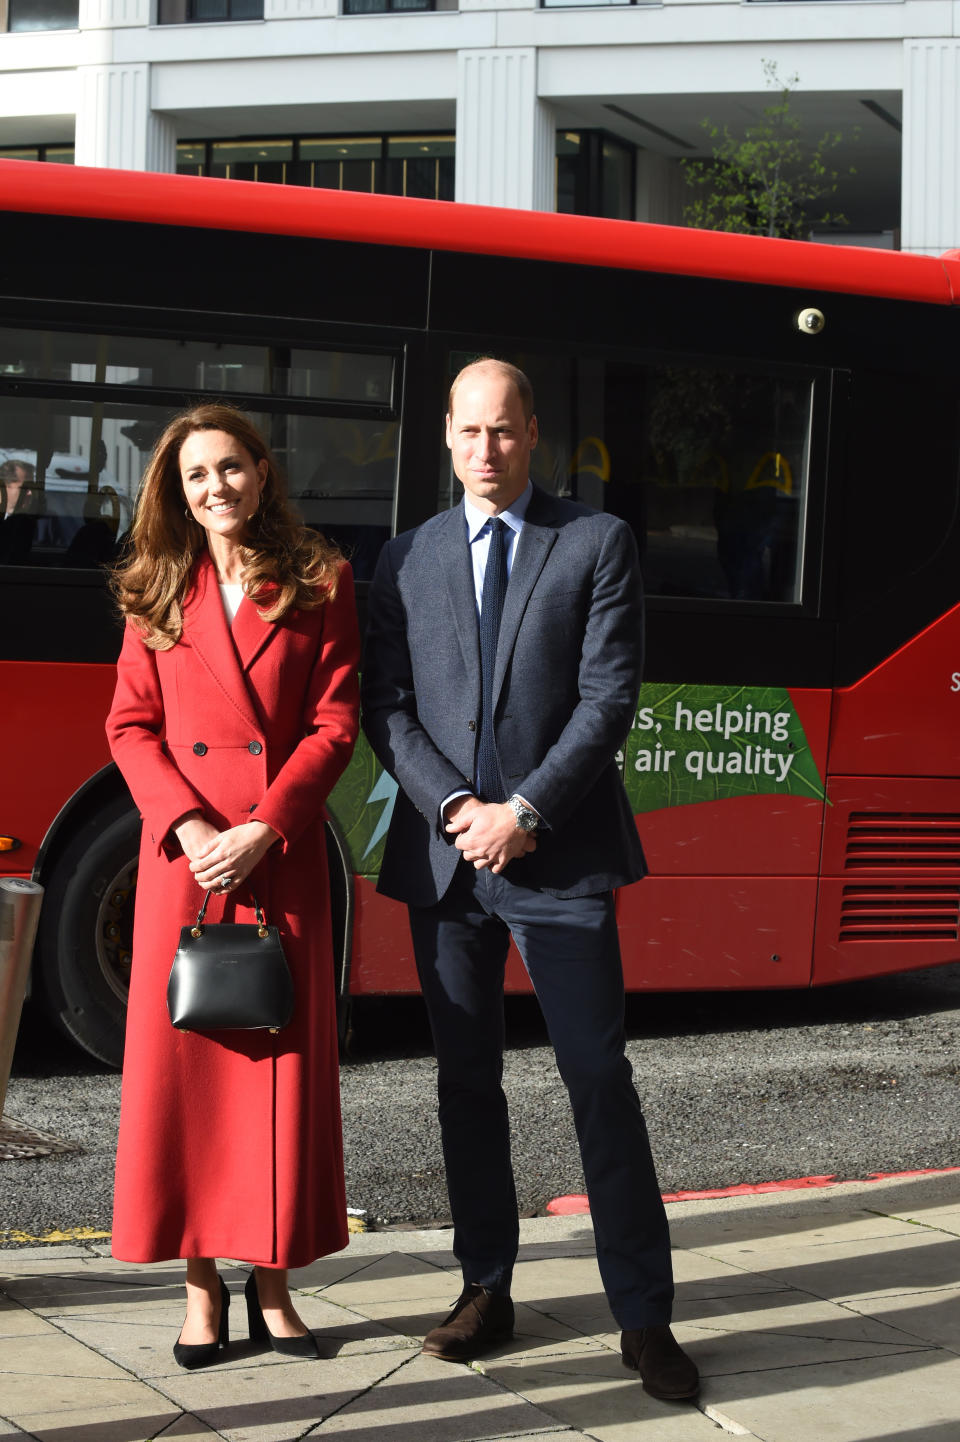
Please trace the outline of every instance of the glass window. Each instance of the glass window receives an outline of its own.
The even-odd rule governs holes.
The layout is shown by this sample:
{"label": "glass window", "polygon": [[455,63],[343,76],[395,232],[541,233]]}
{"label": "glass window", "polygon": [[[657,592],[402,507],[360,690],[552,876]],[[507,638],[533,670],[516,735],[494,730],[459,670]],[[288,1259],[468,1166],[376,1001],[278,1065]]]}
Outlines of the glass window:
{"label": "glass window", "polygon": [[311,166],[309,183],[318,187],[369,192],[378,192],[381,188],[381,179],[383,144],[381,136],[369,137],[337,137],[300,140],[299,148],[300,161]]}
{"label": "glass window", "polygon": [[104,385],[135,386],[195,391],[205,394],[269,394],[308,399],[382,405],[392,404],[393,359],[391,355],[279,347],[258,347],[232,343],[0,329],[0,376]]}
{"label": "glass window", "polygon": [[132,520],[134,498],[149,451],[168,415],[153,407],[0,399],[0,484],[3,488],[4,521],[0,527],[0,563],[94,568],[114,562],[119,541]]}
{"label": "glass window", "polygon": [[0,148],[0,158],[5,160],[14,159],[66,164],[74,164],[74,146],[32,146],[28,147]]}
{"label": "glass window", "polygon": [[235,142],[214,142],[211,147],[211,162],[206,173],[214,177],[279,183],[286,183],[286,166],[293,161],[293,145],[291,140],[274,140]]}
{"label": "glass window", "polygon": [[453,200],[455,179],[455,136],[415,136],[388,137],[384,189],[386,193],[432,199]]}
{"label": "glass window", "polygon": [[[812,387],[810,380],[676,365],[644,365],[618,360],[518,355],[509,357],[530,376],[535,393],[541,440],[533,454],[532,478],[546,490],[622,516],[632,527],[638,542],[647,590],[651,595],[800,603],[802,578],[802,544],[806,498]],[[441,507],[457,503],[462,489],[452,477],[447,454],[441,480]],[[451,356],[451,376],[472,357],[458,352]]]}
{"label": "glass window", "polygon": [[[393,417],[394,356],[355,351],[245,346],[222,343],[0,329],[0,564],[88,567],[110,564],[131,521],[140,479],[157,437],[171,416],[189,401],[244,394],[247,409],[270,442],[288,476],[291,496],[305,522],[330,534],[351,558],[358,579],[370,579],[380,547],[390,534],[396,480],[398,423]],[[67,398],[51,400],[39,392],[56,381]],[[133,386],[168,392],[164,399],[130,393]],[[285,409],[284,396],[295,402],[295,412]]]}
{"label": "glass window", "polygon": [[556,207],[559,213],[594,215],[618,219],[634,219],[634,181],[635,151],[633,146],[601,130],[588,130],[580,132],[558,131],[556,137]]}
{"label": "glass window", "polygon": [[351,562],[356,580],[371,580],[379,551],[391,534],[394,489],[396,485],[398,422],[297,415],[274,418],[272,445],[288,476],[291,497],[303,520],[337,542]]}
{"label": "glass window", "polygon": [[343,0],[343,14],[348,15],[383,13],[393,13],[409,11],[430,11],[436,8],[433,0]]}
{"label": "glass window", "polygon": [[8,0],[8,27],[10,31],[25,31],[77,29],[79,21],[79,0]]}
{"label": "glass window", "polygon": [[262,20],[264,16],[264,0],[158,0],[158,24],[197,23],[208,23],[245,20]]}

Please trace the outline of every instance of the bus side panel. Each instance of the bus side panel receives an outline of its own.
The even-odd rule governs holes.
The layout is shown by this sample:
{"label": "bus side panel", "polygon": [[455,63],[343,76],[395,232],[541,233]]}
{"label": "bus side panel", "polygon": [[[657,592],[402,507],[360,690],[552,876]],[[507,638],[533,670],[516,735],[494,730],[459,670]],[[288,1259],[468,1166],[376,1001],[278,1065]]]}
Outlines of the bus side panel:
{"label": "bus side panel", "polygon": [[960,721],[960,607],[953,608],[851,687],[836,692],[829,761],[828,795],[813,981],[827,983],[960,960],[960,785],[957,738]]}
{"label": "bus side panel", "polygon": [[117,674],[114,666],[0,661],[0,694],[3,698],[0,744],[6,763],[0,806],[0,834],[17,836],[23,844],[18,850],[0,854],[0,872],[29,873],[35,862],[40,844],[63,805],[110,758],[104,728]]}
{"label": "bus side panel", "polygon": [[[666,687],[650,684],[641,689],[638,719],[656,719],[657,731],[632,732],[625,751],[625,781],[652,876],[686,876],[693,887],[709,876],[818,876],[820,862],[831,692],[817,688],[772,692],[763,688],[686,686]],[[725,734],[724,719],[739,705],[739,714],[770,695],[784,698],[784,719],[793,707],[791,725],[773,734],[738,730]],[[666,763],[658,776],[645,771],[652,735]],[[671,692],[669,702],[643,706],[663,689]]]}
{"label": "bus side panel", "polygon": [[830,777],[822,879],[818,904],[814,968],[815,985],[960,961],[960,778],[842,777]]}
{"label": "bus side panel", "polygon": [[853,685],[836,691],[831,731],[828,768],[831,776],[956,776],[960,767],[957,738],[960,721],[960,607],[956,605]]}
{"label": "bus side panel", "polygon": [[354,879],[354,917],[349,991],[353,995],[413,994],[419,991],[419,987],[408,923],[406,905],[377,893],[375,878],[357,875]]}
{"label": "bus side panel", "polygon": [[618,912],[626,987],[629,991],[792,987],[809,985],[812,955],[817,882],[814,876],[718,877],[651,876],[619,893]]}

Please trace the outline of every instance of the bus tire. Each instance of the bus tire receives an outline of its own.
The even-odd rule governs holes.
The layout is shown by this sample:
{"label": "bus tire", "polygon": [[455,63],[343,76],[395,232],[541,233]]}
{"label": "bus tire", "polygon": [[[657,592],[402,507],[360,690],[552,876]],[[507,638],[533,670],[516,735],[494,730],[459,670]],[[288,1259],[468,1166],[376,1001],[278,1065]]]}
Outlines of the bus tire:
{"label": "bus tire", "polygon": [[119,1068],[122,1064],[133,919],[133,909],[141,826],[139,814],[126,803],[118,814],[93,816],[76,830],[60,854],[46,884],[38,931],[37,952],[39,983],[46,1009],[57,1027],[96,1059]]}

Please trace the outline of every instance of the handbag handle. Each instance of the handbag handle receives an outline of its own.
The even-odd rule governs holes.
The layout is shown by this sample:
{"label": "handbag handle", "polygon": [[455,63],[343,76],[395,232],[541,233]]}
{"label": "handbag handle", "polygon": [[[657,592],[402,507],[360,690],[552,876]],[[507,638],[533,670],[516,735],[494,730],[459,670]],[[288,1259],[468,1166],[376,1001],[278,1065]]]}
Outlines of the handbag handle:
{"label": "handbag handle", "polygon": [[[252,898],[258,927],[258,934],[261,939],[268,937],[268,930],[263,909],[251,887],[250,894]],[[208,890],[204,895],[203,901],[194,926],[191,930],[191,934],[195,939],[203,935],[203,927],[206,911],[212,892]]]}

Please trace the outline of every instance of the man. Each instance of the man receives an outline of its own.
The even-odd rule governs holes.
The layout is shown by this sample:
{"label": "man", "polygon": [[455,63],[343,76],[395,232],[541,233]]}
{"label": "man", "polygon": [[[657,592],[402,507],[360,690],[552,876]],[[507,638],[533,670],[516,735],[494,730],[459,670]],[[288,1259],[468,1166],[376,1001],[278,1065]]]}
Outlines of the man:
{"label": "man", "polygon": [[654,1396],[674,1400],[696,1395],[697,1371],[668,1330],[673,1292],[668,1232],[642,1115],[624,1051],[622,974],[612,892],[645,873],[642,851],[614,758],[633,720],[642,660],[642,594],[635,544],[624,522],[532,487],[528,471],[538,432],[530,383],[520,370],[487,358],[461,370],[451,389],[445,435],[465,496],[462,504],[388,543],[381,554],[371,590],[363,686],[364,725],[374,751],[401,786],[381,868],[380,891],[408,903],[417,966],[438,1056],[439,1117],[463,1293],[447,1320],[428,1334],[423,1351],[448,1360],[468,1360],[513,1335],[511,1279],[519,1232],[502,1075],[504,966],[512,933],[536,991],[571,1101],[590,1201],[602,1281],[621,1332],[622,1355]]}

